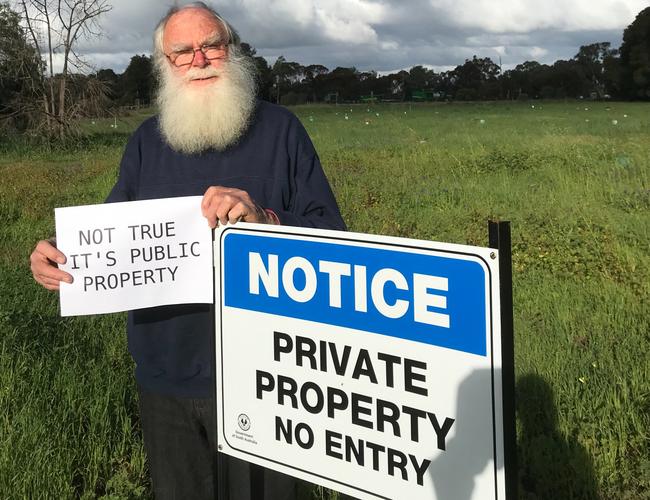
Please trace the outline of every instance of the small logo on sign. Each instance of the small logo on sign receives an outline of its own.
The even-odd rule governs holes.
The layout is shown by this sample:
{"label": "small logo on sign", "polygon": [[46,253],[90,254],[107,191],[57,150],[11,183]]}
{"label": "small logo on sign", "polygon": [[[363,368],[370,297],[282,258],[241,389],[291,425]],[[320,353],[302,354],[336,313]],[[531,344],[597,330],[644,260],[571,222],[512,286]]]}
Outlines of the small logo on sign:
{"label": "small logo on sign", "polygon": [[240,428],[244,431],[248,431],[250,429],[251,423],[249,417],[245,414],[241,413],[238,417],[238,424]]}

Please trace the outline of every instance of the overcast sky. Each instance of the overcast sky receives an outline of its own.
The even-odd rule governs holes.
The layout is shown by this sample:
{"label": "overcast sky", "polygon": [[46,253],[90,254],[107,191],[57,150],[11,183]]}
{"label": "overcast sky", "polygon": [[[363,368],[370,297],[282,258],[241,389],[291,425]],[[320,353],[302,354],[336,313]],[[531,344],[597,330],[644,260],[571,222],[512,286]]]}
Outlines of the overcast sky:
{"label": "overcast sky", "polygon": [[[639,12],[650,5],[650,0],[228,0],[219,0],[210,3],[238,30],[242,40],[249,43],[272,64],[278,56],[304,64],[322,64],[331,70],[338,66],[385,72],[408,68],[420,64],[439,71],[453,68],[472,56],[489,57],[498,64],[500,56],[504,70],[527,60],[549,63],[574,56],[581,45],[608,40],[615,48],[621,44],[623,29],[631,23]],[[87,60],[97,68],[111,68],[121,74],[134,54],[150,54],[152,29],[174,1],[146,0],[109,0],[114,8],[101,20],[106,36],[83,43],[82,51],[87,54]]]}

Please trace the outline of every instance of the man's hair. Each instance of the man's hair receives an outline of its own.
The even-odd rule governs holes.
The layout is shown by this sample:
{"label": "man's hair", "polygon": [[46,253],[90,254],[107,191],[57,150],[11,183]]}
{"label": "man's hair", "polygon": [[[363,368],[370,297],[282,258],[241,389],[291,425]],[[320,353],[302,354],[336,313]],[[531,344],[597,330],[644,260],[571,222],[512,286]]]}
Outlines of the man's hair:
{"label": "man's hair", "polygon": [[183,10],[192,8],[205,10],[214,17],[215,21],[220,25],[227,37],[223,42],[238,49],[240,45],[240,37],[234,28],[219,15],[217,11],[202,1],[195,1],[182,6],[172,6],[165,15],[159,22],[156,27],[154,33],[154,58],[164,58],[163,37],[165,27],[170,18],[175,14]]}

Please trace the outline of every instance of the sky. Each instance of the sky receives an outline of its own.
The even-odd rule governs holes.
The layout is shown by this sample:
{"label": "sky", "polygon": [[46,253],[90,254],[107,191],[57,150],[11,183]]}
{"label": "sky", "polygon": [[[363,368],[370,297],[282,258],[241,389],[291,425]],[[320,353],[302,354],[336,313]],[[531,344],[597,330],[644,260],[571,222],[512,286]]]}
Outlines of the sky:
{"label": "sky", "polygon": [[[339,66],[386,73],[421,65],[440,71],[452,69],[474,55],[490,58],[506,70],[528,60],[548,63],[573,57],[582,45],[598,42],[610,42],[615,49],[620,46],[623,31],[643,8],[650,6],[650,0],[229,0],[217,0],[210,3],[239,33],[242,40],[250,44],[271,64],[281,55],[287,60],[304,64],[322,64],[331,70]],[[80,42],[79,49],[96,69],[111,68],[117,73],[123,72],[133,54],[151,54],[151,35],[156,24],[174,2],[170,0],[109,0],[113,8],[100,20],[105,36]]]}

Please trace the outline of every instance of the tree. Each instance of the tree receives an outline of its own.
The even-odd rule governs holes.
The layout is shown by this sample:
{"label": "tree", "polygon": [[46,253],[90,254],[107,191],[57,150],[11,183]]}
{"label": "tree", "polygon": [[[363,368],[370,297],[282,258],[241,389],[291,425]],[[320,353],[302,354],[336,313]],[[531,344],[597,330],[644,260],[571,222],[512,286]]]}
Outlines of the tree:
{"label": "tree", "polygon": [[408,76],[405,76],[404,87],[404,99],[416,99],[421,100],[425,98],[424,90],[431,90],[432,85],[435,83],[436,76],[434,71],[417,64],[408,71]]}
{"label": "tree", "polygon": [[585,75],[591,82],[592,86],[590,90],[596,94],[598,98],[601,98],[607,93],[605,85],[605,61],[609,58],[614,57],[618,52],[614,49],[610,49],[610,42],[601,42],[579,47],[579,51],[574,58],[582,67]]}
{"label": "tree", "polygon": [[342,67],[337,67],[326,75],[322,75],[325,90],[329,94],[338,94],[338,100],[355,100],[358,96],[358,73],[355,67],[348,68]]}
{"label": "tree", "polygon": [[548,65],[543,65],[536,61],[526,61],[518,65],[514,69],[504,72],[501,79],[501,83],[507,98],[516,99],[539,98],[541,94],[541,90],[545,84],[545,79],[549,69]]}
{"label": "tree", "polygon": [[0,118],[4,126],[22,131],[28,127],[33,117],[34,110],[28,110],[20,104],[27,101],[34,102],[34,82],[38,80],[42,72],[42,63],[39,55],[34,47],[30,45],[27,39],[27,34],[20,23],[20,15],[14,11],[6,4],[0,2]]}
{"label": "tree", "polygon": [[115,73],[113,69],[108,68],[98,70],[95,75],[96,79],[104,85],[106,89],[107,93],[107,97],[112,101],[116,101],[119,97],[119,80],[120,76]]}
{"label": "tree", "polygon": [[279,56],[272,68],[271,73],[276,93],[276,102],[281,103],[281,94],[289,91],[293,85],[300,82],[304,76],[304,67],[296,62],[290,62],[285,60],[284,56]]}
{"label": "tree", "polygon": [[307,80],[312,80],[321,75],[327,74],[329,72],[328,68],[322,65],[318,64],[313,64],[308,66],[304,67],[304,73]]}
{"label": "tree", "polygon": [[[76,113],[84,107],[77,103],[73,106],[69,106],[67,87],[70,77],[70,69],[75,68],[78,72],[88,67],[76,51],[77,44],[81,39],[100,36],[101,30],[98,22],[100,17],[112,8],[106,0],[20,0],[25,24],[33,45],[38,53],[46,55],[49,74],[40,76],[40,91],[44,105],[45,122],[48,132],[63,137],[70,127]],[[55,77],[53,63],[55,53],[62,53],[62,72]],[[88,87],[88,93],[83,94],[90,102],[97,97],[89,92],[101,90],[101,86],[94,83]],[[41,46],[41,40],[46,40],[45,47]]]}
{"label": "tree", "polygon": [[633,99],[650,99],[650,6],[640,12],[635,19],[624,31],[622,44],[620,48],[620,87],[624,96]]}
{"label": "tree", "polygon": [[489,58],[479,58],[474,55],[471,60],[467,59],[464,64],[456,67],[453,71],[455,75],[454,82],[456,89],[456,98],[467,100],[482,98],[493,98],[498,97],[498,92],[497,78],[500,72],[500,68]]}
{"label": "tree", "polygon": [[129,64],[122,75],[119,76],[120,103],[131,105],[147,105],[151,102],[154,86],[153,66],[151,58],[145,55],[135,55],[131,59]]}
{"label": "tree", "polygon": [[577,98],[589,93],[592,87],[590,79],[586,76],[583,66],[574,60],[558,60],[545,72],[544,83],[541,92],[541,97],[546,98],[564,98],[568,97]]}
{"label": "tree", "polygon": [[375,71],[369,71],[365,72],[362,72],[357,75],[358,83],[358,97],[363,100],[364,99],[368,102],[376,102],[382,98],[382,92],[380,89],[380,79]]}
{"label": "tree", "polygon": [[603,81],[609,95],[612,96],[622,97],[620,84],[621,82],[620,52],[617,50],[613,50],[612,53],[605,57],[603,61]]}
{"label": "tree", "polygon": [[409,71],[408,84],[413,89],[420,90],[432,88],[436,80],[436,75],[434,71],[419,65],[412,67]]}
{"label": "tree", "polygon": [[271,70],[265,58],[256,55],[256,49],[246,42],[241,42],[241,49],[243,54],[252,59],[257,71],[257,94],[259,98],[264,99],[271,100],[272,77]]}
{"label": "tree", "polygon": [[328,73],[328,68],[319,64],[312,64],[303,68],[304,75],[303,84],[305,89],[309,95],[312,102],[317,102],[322,80],[322,76]]}

